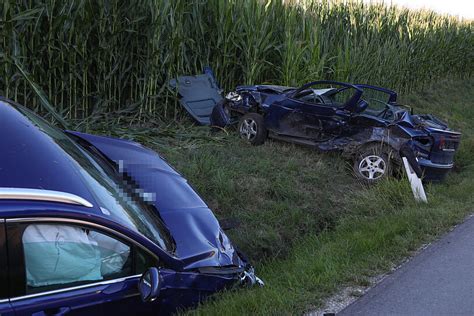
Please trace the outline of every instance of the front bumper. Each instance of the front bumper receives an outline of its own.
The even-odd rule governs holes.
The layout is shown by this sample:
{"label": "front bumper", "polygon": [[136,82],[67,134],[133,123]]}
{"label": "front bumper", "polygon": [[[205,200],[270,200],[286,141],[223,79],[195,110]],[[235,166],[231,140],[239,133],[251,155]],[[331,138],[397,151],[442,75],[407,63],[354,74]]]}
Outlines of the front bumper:
{"label": "front bumper", "polygon": [[431,181],[435,182],[442,181],[453,167],[453,164],[440,164],[434,163],[427,159],[418,157],[418,162],[423,172],[423,181]]}
{"label": "front bumper", "polygon": [[159,314],[174,314],[177,310],[184,309],[193,308],[208,297],[217,292],[227,289],[238,287],[263,286],[263,282],[255,275],[254,268],[249,265],[243,268],[237,267],[210,267],[198,269],[197,271],[179,272],[166,269],[161,269],[160,274],[162,282],[160,296],[157,301],[159,305]]}
{"label": "front bumper", "polygon": [[246,265],[245,267],[241,268],[231,267],[225,268],[207,267],[198,269],[200,273],[209,275],[222,276],[226,278],[231,277],[234,281],[234,285],[239,286],[252,286],[257,285],[261,287],[264,286],[264,282],[260,278],[256,276],[254,267],[250,265]]}

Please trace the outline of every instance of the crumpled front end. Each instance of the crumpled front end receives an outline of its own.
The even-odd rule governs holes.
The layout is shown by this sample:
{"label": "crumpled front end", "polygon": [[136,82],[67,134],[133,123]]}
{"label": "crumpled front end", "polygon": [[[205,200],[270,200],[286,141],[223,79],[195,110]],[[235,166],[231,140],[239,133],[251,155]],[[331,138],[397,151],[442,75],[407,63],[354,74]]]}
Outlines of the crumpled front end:
{"label": "crumpled front end", "polygon": [[69,132],[87,141],[119,166],[120,172],[126,176],[126,186],[134,190],[156,208],[161,218],[170,232],[176,245],[175,251],[172,255],[181,261],[182,265],[178,270],[187,271],[212,271],[215,275],[219,271],[225,271],[221,275],[232,274],[234,279],[245,278],[252,280],[253,270],[246,259],[235,248],[221,227],[217,219],[209,208],[183,177],[162,159],[157,153],[134,142],[74,132]]}
{"label": "crumpled front end", "polygon": [[230,267],[221,269],[203,268],[196,271],[182,272],[178,272],[166,269],[160,270],[162,285],[159,298],[156,303],[160,315],[175,313],[177,310],[194,307],[207,298],[217,292],[227,289],[231,289],[236,287],[263,286],[263,282],[256,276],[252,267],[250,265],[245,269],[241,270]]}

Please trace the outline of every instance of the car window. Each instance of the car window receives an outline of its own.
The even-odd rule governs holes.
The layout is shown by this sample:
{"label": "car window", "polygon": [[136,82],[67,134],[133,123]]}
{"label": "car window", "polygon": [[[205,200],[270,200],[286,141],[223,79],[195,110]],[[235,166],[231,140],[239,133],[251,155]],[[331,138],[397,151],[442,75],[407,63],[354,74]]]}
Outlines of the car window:
{"label": "car window", "polygon": [[316,92],[314,89],[307,89],[300,92],[296,95],[295,94],[295,98],[301,101],[308,103],[317,104],[319,105],[324,104],[323,100],[322,99]]}
{"label": "car window", "polygon": [[25,229],[22,238],[26,275],[26,294],[34,293],[107,280],[133,275],[131,250],[130,246],[114,238],[94,230],[72,225],[56,224],[30,224]]}
{"label": "car window", "polygon": [[381,91],[376,90],[368,88],[364,88],[363,90],[363,94],[362,98],[368,103],[368,110],[371,111],[379,112],[384,111],[387,107],[387,103],[389,99],[389,95],[388,94]]}
{"label": "car window", "polygon": [[386,102],[378,99],[372,98],[369,99],[365,101],[368,103],[367,111],[368,113],[379,114],[383,114],[381,113],[385,111],[387,115],[389,113],[386,111],[388,106]]}
{"label": "car window", "polygon": [[335,105],[340,106],[344,105],[354,94],[354,89],[344,88],[340,88],[342,89],[337,90],[337,92],[331,93],[329,97]]}
{"label": "car window", "polygon": [[173,239],[154,206],[141,200],[141,198],[132,192],[130,183],[121,178],[115,170],[105,161],[82,147],[61,131],[55,128],[26,108],[18,107],[26,116],[55,142],[59,145],[70,158],[72,163],[76,164],[78,170],[82,179],[99,204],[101,210],[104,214],[116,217],[124,224],[131,228],[136,230],[154,242],[163,249],[172,253],[175,247]]}
{"label": "car window", "polygon": [[148,268],[153,267],[162,267],[162,265],[152,256],[141,248],[136,248],[136,255],[135,274],[143,274]]}

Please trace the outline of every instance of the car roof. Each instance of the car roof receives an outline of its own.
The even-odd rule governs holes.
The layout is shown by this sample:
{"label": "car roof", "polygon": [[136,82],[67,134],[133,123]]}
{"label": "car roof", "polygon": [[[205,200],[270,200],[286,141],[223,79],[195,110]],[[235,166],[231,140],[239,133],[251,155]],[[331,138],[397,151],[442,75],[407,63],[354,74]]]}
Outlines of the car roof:
{"label": "car roof", "polygon": [[[0,188],[16,188],[17,199],[12,195],[11,200],[21,200],[20,194],[29,194],[25,190],[21,193],[22,189],[29,189],[37,193],[43,191],[50,194],[52,202],[56,202],[61,194],[68,195],[70,204],[76,204],[81,211],[101,215],[97,202],[79,175],[80,168],[64,150],[50,137],[24,115],[20,111],[18,105],[4,99],[0,99],[0,146],[1,151],[0,160]],[[84,203],[72,203],[71,199],[75,197],[88,202],[93,206]],[[32,197],[30,200],[39,200]],[[69,203],[64,200],[60,203]],[[48,200],[47,196],[43,201]]]}

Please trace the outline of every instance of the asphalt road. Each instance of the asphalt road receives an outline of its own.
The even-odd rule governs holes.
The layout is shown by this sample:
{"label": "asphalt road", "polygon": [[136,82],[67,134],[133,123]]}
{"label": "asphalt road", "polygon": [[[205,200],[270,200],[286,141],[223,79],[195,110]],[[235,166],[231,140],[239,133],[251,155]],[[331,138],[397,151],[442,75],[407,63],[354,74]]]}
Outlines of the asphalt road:
{"label": "asphalt road", "polygon": [[389,276],[359,299],[342,311],[337,315],[474,315],[474,217],[471,217],[438,241],[428,247],[399,269]]}

